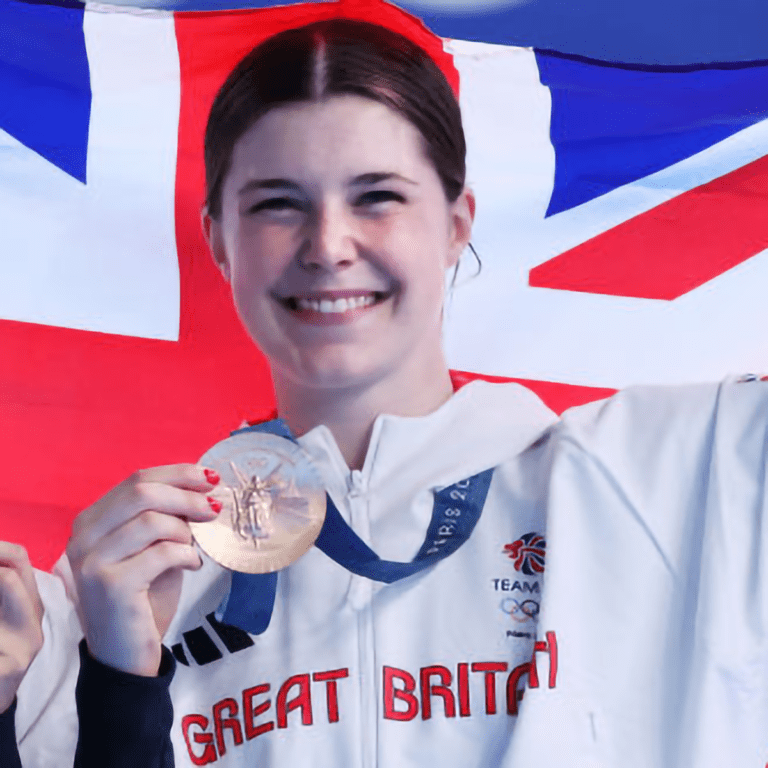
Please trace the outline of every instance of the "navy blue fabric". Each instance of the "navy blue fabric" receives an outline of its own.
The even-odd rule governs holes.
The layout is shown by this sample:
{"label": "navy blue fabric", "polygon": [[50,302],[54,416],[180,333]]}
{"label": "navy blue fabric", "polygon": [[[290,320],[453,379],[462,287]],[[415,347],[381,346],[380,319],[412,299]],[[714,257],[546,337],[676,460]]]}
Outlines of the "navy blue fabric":
{"label": "navy blue fabric", "polygon": [[234,431],[230,434],[234,435],[256,431],[276,435],[288,439],[295,443],[296,441],[293,435],[285,422],[281,419],[275,419],[255,425],[248,426]]}
{"label": "navy blue fabric", "polygon": [[174,755],[170,734],[173,721],[173,710],[169,688],[176,669],[176,662],[171,652],[163,645],[160,669],[157,677],[144,677],[123,672],[104,665],[90,656],[84,639],[80,644],[80,669],[76,690],[76,700],[79,722],[79,733],[74,768],[174,768]]}
{"label": "navy blue fabric", "polygon": [[[325,523],[315,545],[335,561],[353,573],[387,583],[391,583],[414,574],[452,553],[468,539],[480,516],[490,484],[493,470],[489,469],[473,477],[435,493],[435,503],[432,519],[423,545],[412,562],[406,563],[381,560],[349,527],[329,497]],[[465,498],[450,498],[455,493],[465,494]],[[459,511],[458,515],[446,515],[447,511]]]}
{"label": "navy blue fabric", "polygon": [[4,0],[0,5],[0,128],[74,178],[85,184],[91,101],[90,73],[83,28],[84,8],[72,2],[62,6]]}
{"label": "navy blue fabric", "polygon": [[[424,543],[412,562],[406,563],[383,560],[361,540],[347,524],[328,494],[325,523],[315,544],[318,548],[350,572],[375,580],[390,583],[414,574],[450,555],[468,539],[481,514],[492,478],[493,469],[489,469],[474,476],[436,492],[433,516]],[[277,574],[245,574],[234,572],[229,595],[222,617],[222,623],[237,626],[253,634],[259,634],[267,630],[273,609],[277,585]],[[236,431],[232,434],[255,431],[280,435],[296,442],[285,422],[279,419]]]}
{"label": "navy blue fabric", "polygon": [[277,583],[277,572],[262,574],[246,574],[234,571],[232,575],[229,597],[222,619],[222,623],[239,627],[252,634],[262,634],[268,627],[271,620],[276,595]]}
{"label": "navy blue fabric", "polygon": [[651,67],[616,65],[549,52],[537,51],[536,56],[541,82],[550,89],[552,98],[550,134],[556,157],[554,186],[547,212],[549,216],[572,208],[694,155],[744,129],[768,118],[768,63],[698,67]]}
{"label": "navy blue fabric", "polygon": [[[768,4],[757,0],[731,0],[727,3],[714,0],[647,0],[643,2],[617,2],[613,0],[585,0],[579,3],[560,0],[503,0],[496,2],[481,0],[398,0],[396,5],[412,13],[438,35],[448,38],[555,50],[607,60],[654,64],[687,64],[695,62],[752,61],[768,58]],[[189,11],[250,8],[292,5],[299,0],[129,0],[131,6]],[[23,0],[27,2],[69,6],[81,5],[73,0]]]}
{"label": "navy blue fabric", "polygon": [[15,726],[15,716],[17,701],[15,697],[10,708],[0,714],[0,765],[4,768],[22,768],[16,739]]}

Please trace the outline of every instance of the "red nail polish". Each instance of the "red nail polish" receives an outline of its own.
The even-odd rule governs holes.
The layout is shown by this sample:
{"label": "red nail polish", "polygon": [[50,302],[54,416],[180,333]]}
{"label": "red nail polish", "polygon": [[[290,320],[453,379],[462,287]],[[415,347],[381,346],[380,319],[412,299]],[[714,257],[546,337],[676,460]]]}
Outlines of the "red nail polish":
{"label": "red nail polish", "polygon": [[219,501],[209,496],[207,499],[208,502],[213,511],[217,514],[222,510],[223,506],[222,502]]}
{"label": "red nail polish", "polygon": [[204,472],[206,478],[209,483],[215,485],[220,482],[220,477],[218,473],[214,470],[206,468]]}

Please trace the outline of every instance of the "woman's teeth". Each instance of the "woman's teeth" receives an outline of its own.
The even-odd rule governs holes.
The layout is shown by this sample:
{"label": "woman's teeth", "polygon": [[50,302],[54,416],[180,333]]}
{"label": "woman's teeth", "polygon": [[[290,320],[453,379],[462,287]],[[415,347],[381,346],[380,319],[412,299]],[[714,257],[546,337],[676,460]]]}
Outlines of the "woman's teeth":
{"label": "woman's teeth", "polygon": [[318,311],[322,313],[342,313],[354,309],[372,305],[375,301],[375,296],[369,294],[364,296],[348,298],[342,298],[334,300],[317,300],[301,298],[296,299],[296,305],[301,310],[309,310]]}

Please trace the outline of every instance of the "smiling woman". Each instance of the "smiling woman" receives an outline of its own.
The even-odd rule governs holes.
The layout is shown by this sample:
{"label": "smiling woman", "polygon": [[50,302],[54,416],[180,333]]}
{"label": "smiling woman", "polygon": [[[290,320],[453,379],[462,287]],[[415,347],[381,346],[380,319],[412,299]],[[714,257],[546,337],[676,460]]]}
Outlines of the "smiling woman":
{"label": "smiling woman", "polygon": [[331,428],[349,467],[362,467],[373,420],[381,412],[413,416],[431,412],[449,397],[452,390],[440,339],[446,269],[456,264],[470,237],[475,197],[464,187],[466,148],[457,99],[441,70],[415,45],[397,33],[366,23],[336,20],[287,31],[255,49],[232,71],[212,106],[204,141],[208,192],[203,224],[213,255],[231,286],[235,305],[253,339],[270,360],[280,413],[301,433],[320,422]]}
{"label": "smiling woman", "polygon": [[[425,53],[401,36],[372,24],[337,19],[283,32],[258,47],[232,72],[213,105],[206,135],[207,200],[201,219],[208,243],[244,325],[270,362],[280,418],[239,430],[236,442],[283,445],[242,471],[232,462],[215,467],[183,464],[139,470],[77,516],[63,571],[84,629],[76,703],[81,725],[76,767],[223,765],[491,768],[589,765],[694,768],[759,765],[768,760],[768,665],[763,617],[768,612],[766,485],[768,381],[755,377],[718,385],[629,390],[559,418],[518,384],[453,381],[442,350],[441,329],[446,274],[469,242],[476,202],[464,179],[464,142],[458,105],[446,79]],[[263,573],[261,540],[278,529],[277,512],[287,510],[286,538],[300,529],[310,502],[273,464],[291,462],[282,437],[297,442],[328,508],[316,545],[277,574]],[[59,768],[66,746],[46,744],[45,722],[71,716],[75,704],[60,685],[29,716],[25,744],[36,768]],[[256,567],[235,573],[195,548],[191,531],[222,526]],[[32,690],[63,673],[52,664],[32,666],[23,682]]]}
{"label": "smiling woman", "polygon": [[[227,179],[222,186],[219,218],[205,214],[205,230],[214,256],[231,287],[236,308],[253,339],[269,358],[280,412],[300,433],[313,426],[322,400],[322,422],[333,429],[348,466],[360,469],[367,445],[368,429],[381,411],[413,416],[431,412],[452,393],[441,345],[441,323],[446,270],[455,265],[469,237],[473,207],[471,192],[463,191],[450,203],[416,127],[385,105],[360,96],[332,96],[323,100],[274,108],[245,131],[234,146]],[[349,398],[353,388],[362,396]]]}

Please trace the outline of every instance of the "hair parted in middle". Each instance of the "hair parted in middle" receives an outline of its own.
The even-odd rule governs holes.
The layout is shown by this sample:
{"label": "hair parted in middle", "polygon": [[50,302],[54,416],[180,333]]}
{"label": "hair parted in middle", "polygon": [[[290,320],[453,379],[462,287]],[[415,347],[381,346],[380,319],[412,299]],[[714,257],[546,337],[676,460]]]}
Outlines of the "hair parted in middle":
{"label": "hair parted in middle", "polygon": [[229,170],[233,149],[239,138],[272,108],[292,103],[321,101],[333,96],[356,95],[382,103],[401,115],[417,128],[423,138],[425,153],[439,175],[447,200],[454,203],[464,187],[466,172],[466,145],[458,101],[445,75],[425,51],[405,36],[382,26],[358,20],[334,18],[278,33],[257,46],[234,68],[217,94],[209,115],[205,136],[206,205],[208,213],[214,219],[220,219],[222,186]]}

